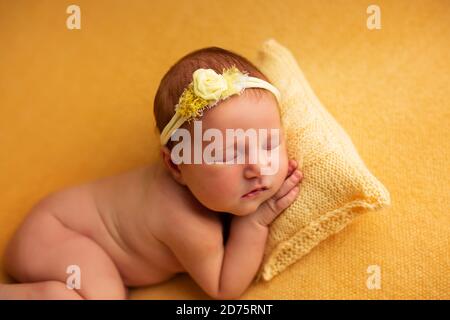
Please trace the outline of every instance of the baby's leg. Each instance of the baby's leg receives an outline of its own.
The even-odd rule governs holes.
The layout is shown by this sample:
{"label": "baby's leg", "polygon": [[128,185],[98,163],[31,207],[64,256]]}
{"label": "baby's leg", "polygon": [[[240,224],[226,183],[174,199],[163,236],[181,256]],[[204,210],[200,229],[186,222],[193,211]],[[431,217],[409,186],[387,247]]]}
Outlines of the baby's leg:
{"label": "baby's leg", "polygon": [[50,300],[54,299],[65,300],[80,300],[84,298],[74,290],[67,290],[66,284],[59,281],[45,281],[41,282],[8,284],[0,284],[0,300],[37,300],[35,299],[44,300]]}
{"label": "baby's leg", "polygon": [[[44,210],[33,211],[16,233],[7,248],[5,258],[5,266],[7,271],[14,279],[25,284],[0,285],[0,292],[1,298],[11,298],[23,296],[27,297],[62,299],[80,298],[89,299],[126,299],[126,290],[119,273],[112,260],[98,244],[89,238],[65,227],[51,212]],[[74,265],[80,268],[80,289],[70,289],[66,287],[67,278],[75,276],[67,273],[67,268]]]}

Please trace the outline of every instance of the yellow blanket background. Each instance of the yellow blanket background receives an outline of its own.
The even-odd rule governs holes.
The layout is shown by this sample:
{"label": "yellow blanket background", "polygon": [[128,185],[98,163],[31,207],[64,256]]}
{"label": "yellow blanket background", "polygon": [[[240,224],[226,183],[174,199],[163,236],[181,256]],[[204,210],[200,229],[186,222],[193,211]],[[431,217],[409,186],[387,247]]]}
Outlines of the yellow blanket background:
{"label": "yellow blanket background", "polygon": [[[440,1],[265,1],[235,0],[225,1],[75,1],[81,7],[81,30],[66,29],[67,8],[73,1],[14,1],[0,0],[0,253],[32,205],[48,193],[70,185],[121,172],[151,161],[158,153],[152,110],[153,98],[162,75],[181,56],[195,49],[213,45],[236,51],[253,60],[262,42],[273,37],[293,53],[319,99],[349,134],[368,167],[390,191],[393,205],[388,209],[362,215],[342,231],[323,242],[306,256],[268,283],[263,282],[249,288],[242,299],[395,299],[422,298],[450,299],[450,47],[450,1]],[[152,287],[131,290],[131,299],[208,298],[187,275],[180,275],[169,281]],[[373,3],[380,5],[382,30],[366,29],[366,8]],[[369,265],[378,265],[381,269],[381,289],[369,290],[366,285]],[[0,282],[11,281],[0,268]]]}

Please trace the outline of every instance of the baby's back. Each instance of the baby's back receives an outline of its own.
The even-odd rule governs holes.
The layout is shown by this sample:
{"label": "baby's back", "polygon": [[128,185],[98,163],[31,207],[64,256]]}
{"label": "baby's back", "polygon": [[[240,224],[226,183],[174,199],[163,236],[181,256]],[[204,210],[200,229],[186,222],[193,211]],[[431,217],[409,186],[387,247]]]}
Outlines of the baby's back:
{"label": "baby's back", "polygon": [[183,226],[193,221],[213,233],[222,233],[222,224],[219,216],[210,212],[196,201],[185,187],[178,185],[160,165],[155,164],[135,169],[121,174],[100,179],[78,186],[70,187],[55,193],[49,197],[54,214],[65,226],[90,238],[101,246],[114,262],[127,286],[140,286],[154,284],[169,279],[177,273],[184,271],[182,266],[167,245],[158,239],[164,238],[163,234],[167,228],[177,228],[177,233],[183,236]]}

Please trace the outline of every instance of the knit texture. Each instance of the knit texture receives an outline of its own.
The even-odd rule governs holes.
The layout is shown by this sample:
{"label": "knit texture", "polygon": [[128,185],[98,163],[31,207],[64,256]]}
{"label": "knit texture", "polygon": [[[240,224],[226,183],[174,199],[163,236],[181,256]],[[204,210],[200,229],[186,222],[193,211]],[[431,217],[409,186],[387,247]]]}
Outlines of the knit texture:
{"label": "knit texture", "polygon": [[[82,1],[82,30],[66,30],[65,23],[67,3],[60,1],[40,1],[38,6],[25,1],[0,1],[0,36],[3,45],[0,56],[0,282],[10,282],[2,266],[4,248],[31,207],[45,195],[64,187],[119,173],[159,158],[159,142],[152,113],[152,101],[162,76],[176,60],[191,50],[214,45],[235,51],[254,61],[264,39],[273,37],[293,53],[317,96],[348,133],[368,167],[388,187],[393,203],[388,208],[358,216],[341,231],[323,241],[301,259],[268,282],[261,281],[246,290],[241,299],[363,299],[450,299],[450,129],[450,23],[450,8],[448,0],[378,0],[382,18],[382,30],[369,30],[366,26],[367,1],[318,1],[302,0],[260,1],[256,7],[253,1],[109,1],[107,11],[104,1]],[[130,289],[131,299],[210,299],[188,274],[180,274],[158,285]],[[381,267],[381,289],[372,290],[367,287],[368,269],[372,264]],[[301,189],[303,198],[312,177],[309,172]],[[250,11],[252,23],[243,28],[237,21],[248,21]],[[235,8],[232,20],[225,13],[231,7]]]}
{"label": "knit texture", "polygon": [[281,115],[286,134],[289,157],[297,160],[304,175],[299,195],[294,203],[272,223],[265,251],[263,262],[255,280],[269,280],[298,260],[326,238],[344,228],[356,215],[390,204],[390,196],[385,187],[371,174],[358,154],[350,138],[343,129],[323,106],[312,90],[291,52],[272,38],[263,43],[255,63],[281,92]]}

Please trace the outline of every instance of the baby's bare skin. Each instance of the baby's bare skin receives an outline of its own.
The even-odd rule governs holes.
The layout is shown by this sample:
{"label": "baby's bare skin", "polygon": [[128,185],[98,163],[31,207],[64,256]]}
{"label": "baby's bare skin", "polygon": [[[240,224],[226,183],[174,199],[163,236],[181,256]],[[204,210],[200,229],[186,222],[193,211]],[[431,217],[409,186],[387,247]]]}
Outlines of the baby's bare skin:
{"label": "baby's bare skin", "polygon": [[[33,251],[52,250],[54,243],[47,243],[42,247],[38,237],[60,233],[63,229],[62,225],[48,223],[42,216],[56,217],[64,227],[93,240],[110,257],[117,269],[125,286],[142,286],[155,284],[166,280],[185,270],[169,248],[159,239],[167,226],[165,219],[171,216],[171,221],[181,221],[178,225],[171,225],[182,235],[184,225],[195,223],[211,234],[211,238],[204,241],[210,241],[218,237],[212,234],[222,234],[222,225],[219,215],[211,212],[199,204],[186,188],[176,183],[159,163],[142,167],[120,174],[77,186],[67,188],[50,195],[36,205],[9,245],[5,259],[8,272],[19,281],[30,281],[24,265],[32,266],[36,258],[34,254],[27,256],[18,256],[18,251]],[[76,253],[83,254],[87,247],[80,246],[78,250],[74,247],[73,263],[76,264]],[[102,267],[106,273],[113,266]],[[89,271],[80,266],[82,274]],[[39,234],[33,234],[33,230],[40,230]],[[64,280],[60,278],[47,280]],[[90,264],[96,264],[93,259]],[[60,273],[65,273],[65,267]],[[52,261],[46,260],[49,265]]]}
{"label": "baby's bare skin", "polygon": [[109,234],[98,238],[98,242],[104,246],[114,259],[122,275],[127,286],[139,286],[155,284],[170,278],[177,273],[185,271],[168,246],[161,241],[164,237],[163,233],[166,229],[167,218],[171,217],[171,221],[178,220],[179,224],[169,226],[177,229],[180,235],[184,233],[183,226],[196,222],[212,235],[204,241],[216,239],[215,234],[222,234],[222,223],[219,215],[200,205],[184,186],[177,184],[159,162],[158,163],[133,170],[124,174],[100,180],[88,185],[89,192],[96,200],[98,209],[94,209],[95,215],[100,216]]}
{"label": "baby's bare skin", "polygon": [[[279,144],[280,168],[274,176],[261,176],[261,164],[240,164],[209,166],[204,164],[175,166],[168,164],[170,156],[166,149],[157,163],[53,193],[34,206],[9,243],[5,255],[5,270],[21,284],[0,284],[0,298],[79,299],[123,299],[127,297],[127,287],[152,285],[169,279],[178,273],[188,272],[201,288],[212,297],[230,299],[238,297],[247,288],[261,263],[270,223],[293,202],[298,193],[298,184],[302,178],[295,161],[288,161],[283,138]],[[205,126],[223,129],[235,125],[245,129],[254,127],[271,128],[280,126],[276,104],[269,100],[252,100],[241,96],[238,100],[229,99],[219,108],[213,108],[203,117]],[[78,265],[81,272],[81,287],[74,290],[66,288],[67,266]],[[212,206],[224,208],[230,206],[232,214],[229,235],[225,245],[222,220],[228,213],[211,210],[200,202],[200,198]],[[240,197],[261,184],[268,188],[250,199]],[[259,114],[254,114],[252,104],[258,103]],[[195,188],[196,196],[187,186]]]}
{"label": "baby's bare skin", "polygon": [[[204,207],[182,186],[176,183],[159,162],[120,174],[77,186],[66,188],[45,198],[34,207],[9,244],[5,257],[7,271],[19,282],[35,282],[34,284],[0,285],[0,298],[76,299],[81,298],[126,298],[126,287],[143,286],[159,283],[169,279],[178,273],[186,271],[171,249],[161,239],[167,239],[168,235],[178,237],[174,243],[192,235],[192,230],[196,230],[202,236],[198,238],[209,248],[222,246],[223,234],[222,213],[214,212]],[[82,279],[82,289],[77,291],[66,288],[63,283],[68,276],[65,272],[69,264],[80,264]],[[39,273],[39,268],[55,266],[61,269],[53,274],[53,279]],[[74,237],[75,247],[65,247],[64,241]],[[102,272],[107,276],[103,286],[97,281]],[[88,255],[90,249],[93,255],[86,265],[84,258],[76,258]],[[83,239],[92,239],[88,246],[76,244]],[[97,254],[101,252],[109,257],[112,263]],[[53,224],[48,221],[53,218],[61,223]],[[195,259],[196,251],[186,253]],[[55,254],[47,256],[46,252],[53,250]],[[106,284],[109,292],[102,291]],[[295,167],[290,167],[291,174]],[[67,264],[60,263],[67,260]]]}

